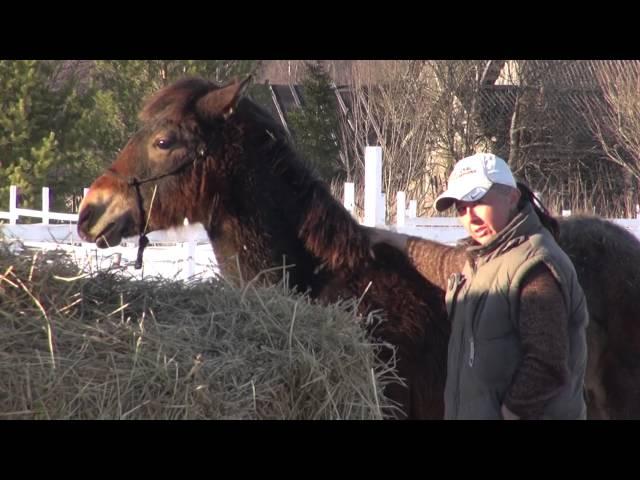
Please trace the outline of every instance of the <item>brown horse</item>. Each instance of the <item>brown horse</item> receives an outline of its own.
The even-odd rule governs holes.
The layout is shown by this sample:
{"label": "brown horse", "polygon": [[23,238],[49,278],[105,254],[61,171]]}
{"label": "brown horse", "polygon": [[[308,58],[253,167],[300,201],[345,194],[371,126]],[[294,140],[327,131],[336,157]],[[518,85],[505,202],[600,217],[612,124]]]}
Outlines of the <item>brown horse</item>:
{"label": "brown horse", "polygon": [[589,351],[587,379],[587,390],[592,408],[590,412],[591,418],[640,419],[640,241],[625,229],[611,222],[593,217],[570,217],[560,223],[560,244],[573,261],[580,282],[586,295],[590,318],[588,330]]}
{"label": "brown horse", "polygon": [[[428,266],[417,271],[402,253],[383,243],[371,247],[368,234],[333,197],[296,154],[285,133],[267,113],[241,94],[245,82],[221,87],[201,79],[186,79],[163,89],[148,101],[139,116],[143,126],[131,139],[111,167],[93,183],[81,207],[78,234],[102,248],[118,244],[122,237],[182,225],[184,218],[204,224],[224,276],[249,280],[264,272],[261,280],[273,283],[283,277],[271,267],[286,265],[289,285],[327,302],[342,297],[362,297],[359,307],[363,315],[376,309],[385,313],[385,321],[368,327],[374,337],[395,346],[398,372],[406,381],[406,387],[396,384],[387,385],[386,394],[400,404],[403,416],[410,418],[441,418],[448,330],[441,286],[451,270],[447,262],[455,250],[433,242]],[[594,337],[602,354],[594,369],[599,401],[590,402],[590,412],[597,403],[600,413],[590,415],[615,418],[637,414],[637,382],[632,364],[638,353],[638,324],[632,302],[637,284],[621,288],[618,297],[603,294],[604,283],[617,284],[633,264],[607,263],[617,253],[606,246],[618,241],[625,252],[640,260],[640,244],[632,242],[611,224],[594,219],[582,221],[569,220],[563,230],[562,246],[570,253],[584,287],[592,313],[603,334]],[[380,349],[383,359],[390,358],[390,349]],[[630,330],[634,338],[621,334]]]}
{"label": "brown horse", "polygon": [[[387,245],[376,245],[373,256],[367,234],[343,207],[335,201],[327,187],[299,160],[288,142],[286,134],[269,115],[250,100],[241,97],[243,84],[235,82],[222,88],[202,79],[186,79],[161,90],[146,104],[139,116],[143,126],[129,141],[111,167],[91,185],[80,209],[78,230],[81,237],[102,247],[119,244],[122,237],[182,225],[185,217],[192,223],[201,222],[207,231],[223,276],[250,280],[263,272],[261,279],[274,283],[284,276],[275,267],[288,264],[286,275],[291,286],[316,298],[329,301],[350,297],[361,298],[358,309],[364,316],[373,311],[383,311],[386,318],[374,325],[367,325],[373,337],[395,347],[396,370],[408,385],[388,384],[384,394],[399,403],[400,411],[386,412],[391,416],[414,418],[442,418],[443,412],[444,367],[449,329],[440,292],[423,279],[402,253]],[[393,360],[391,348],[380,348],[380,354],[384,361]]]}

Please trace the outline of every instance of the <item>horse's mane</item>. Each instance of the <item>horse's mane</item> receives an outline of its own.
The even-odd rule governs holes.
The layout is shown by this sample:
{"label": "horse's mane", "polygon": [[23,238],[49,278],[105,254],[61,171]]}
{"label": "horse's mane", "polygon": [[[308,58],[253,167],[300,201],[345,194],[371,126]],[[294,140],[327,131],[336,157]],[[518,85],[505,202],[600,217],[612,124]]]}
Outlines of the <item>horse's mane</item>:
{"label": "horse's mane", "polygon": [[332,270],[343,268],[353,269],[367,261],[369,254],[369,241],[357,222],[345,208],[334,198],[326,184],[317,176],[312,166],[299,155],[286,132],[264,109],[248,98],[243,98],[239,104],[236,114],[229,119],[230,128],[236,132],[241,127],[243,135],[248,136],[244,143],[256,146],[254,161],[260,164],[252,166],[267,177],[263,180],[280,184],[275,188],[269,189],[276,194],[281,193],[280,203],[284,209],[288,203],[295,211],[297,218],[293,218],[298,236],[302,239],[307,250],[320,259]]}
{"label": "horse's mane", "polygon": [[[222,167],[226,172],[232,171],[247,178],[253,174],[257,189],[266,182],[270,182],[269,195],[278,197],[265,199],[275,203],[276,209],[255,209],[262,215],[276,215],[287,216],[287,222],[292,225],[307,250],[331,270],[343,268],[353,269],[367,261],[369,254],[369,241],[350,214],[332,195],[326,184],[319,179],[311,165],[298,154],[287,133],[268,112],[252,100],[244,96],[239,102],[233,114],[225,122],[222,133],[223,139],[219,143],[224,149],[214,166],[210,165],[215,177]],[[210,91],[220,88],[218,84],[199,78],[185,78],[160,90],[145,103],[139,115],[140,120],[143,124],[167,122],[181,123],[189,114],[195,113],[196,102]],[[249,148],[253,149],[242,153],[249,165],[244,165],[236,160],[240,150]],[[251,193],[259,198],[260,191]]]}
{"label": "horse's mane", "polygon": [[179,121],[184,117],[185,113],[193,109],[196,101],[210,90],[220,88],[220,86],[212,82],[199,78],[184,78],[159,90],[146,101],[138,117],[140,121],[144,124],[148,123],[152,120],[156,122],[164,120]]}

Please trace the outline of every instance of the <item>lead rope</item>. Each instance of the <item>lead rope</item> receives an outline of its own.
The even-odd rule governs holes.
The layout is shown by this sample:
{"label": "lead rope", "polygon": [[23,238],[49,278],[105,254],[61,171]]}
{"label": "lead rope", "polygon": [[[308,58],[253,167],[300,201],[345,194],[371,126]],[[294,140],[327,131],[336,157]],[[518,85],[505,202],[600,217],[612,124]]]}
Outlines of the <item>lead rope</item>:
{"label": "lead rope", "polygon": [[[146,222],[140,233],[137,256],[134,268],[138,270],[142,268],[144,250],[149,242],[148,238],[146,234],[155,197],[157,190],[157,183],[154,188],[150,204],[148,215],[146,215]],[[139,186],[141,184],[135,177],[128,183],[135,187],[138,205],[140,210],[141,218],[145,218],[145,214],[142,197]]]}
{"label": "lead rope", "polygon": [[[140,212],[140,217],[144,220],[145,214],[142,195],[140,190],[140,186],[148,182],[157,181],[166,177],[174,175],[178,173],[190,164],[193,164],[206,158],[206,146],[200,146],[198,150],[196,158],[184,162],[175,168],[166,173],[140,180],[133,176],[129,181],[124,178],[128,185],[134,187],[136,191],[136,198]],[[135,269],[142,269],[143,253],[149,242],[146,233],[148,226],[151,212],[157,189],[157,183],[154,188],[149,210],[144,228],[142,228],[139,238],[138,251],[135,264]],[[108,169],[107,173],[122,179],[123,176],[112,170]]]}

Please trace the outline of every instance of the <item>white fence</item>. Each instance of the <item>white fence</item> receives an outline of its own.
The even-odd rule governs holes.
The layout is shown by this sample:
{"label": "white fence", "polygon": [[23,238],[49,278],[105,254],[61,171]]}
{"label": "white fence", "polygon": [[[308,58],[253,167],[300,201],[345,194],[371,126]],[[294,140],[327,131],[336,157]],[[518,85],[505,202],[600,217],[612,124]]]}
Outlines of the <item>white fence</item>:
{"label": "white fence", "polygon": [[[64,248],[74,255],[79,263],[96,269],[117,264],[133,276],[141,278],[151,275],[159,275],[172,278],[189,279],[210,277],[218,274],[218,268],[204,228],[199,224],[189,225],[176,229],[152,232],[148,236],[150,243],[145,252],[143,269],[139,271],[133,269],[137,251],[137,239],[125,239],[121,245],[104,250],[97,249],[95,245],[82,242],[76,231],[77,214],[50,212],[49,207],[49,189],[44,186],[42,196],[42,210],[21,209],[18,205],[17,187],[11,186],[9,212],[0,211],[0,219],[9,220],[9,224],[0,227],[5,237],[21,242],[28,246],[36,246],[42,248]],[[404,192],[397,192],[397,208],[395,225],[385,224],[384,194],[381,190],[382,182],[382,155],[380,147],[367,147],[365,153],[365,210],[362,224],[393,229],[399,232],[421,237],[452,245],[467,234],[454,217],[416,217],[416,200],[407,201]],[[640,238],[640,219],[611,219],[622,226]],[[347,182],[344,189],[344,206],[353,213],[355,185]],[[42,218],[42,223],[26,225],[17,223],[20,217]],[[50,220],[68,222],[64,224],[49,224]]]}
{"label": "white fence", "polygon": [[[10,197],[9,212],[0,211],[0,219],[9,220],[9,224],[16,224],[19,216],[41,218],[43,224],[49,224],[49,220],[57,220],[62,221],[77,222],[78,218],[78,214],[64,213],[60,213],[50,212],[49,207],[50,192],[48,187],[42,187],[42,210],[37,210],[18,208],[18,191],[16,186],[12,185],[10,188]],[[87,191],[85,187],[84,191],[85,195]]]}
{"label": "white fence", "polygon": [[[145,249],[143,267],[140,271],[133,268],[137,254],[137,238],[126,239],[118,246],[103,250],[90,243],[83,242],[77,233],[78,213],[52,213],[49,208],[49,187],[42,188],[42,210],[24,209],[18,207],[18,192],[16,186],[11,186],[9,212],[0,211],[0,219],[9,220],[8,224],[1,225],[0,229],[5,238],[11,243],[11,248],[15,251],[21,250],[23,245],[47,250],[60,249],[67,251],[83,269],[91,271],[112,267],[118,267],[130,276],[137,278],[143,278],[151,276],[188,280],[211,277],[218,274],[217,264],[205,230],[200,224],[188,225],[175,229],[153,232],[147,235],[149,239],[149,246]],[[18,224],[19,217],[41,218],[41,223],[33,224]],[[50,224],[51,220],[66,223]]]}
{"label": "white fence", "polygon": [[[430,239],[443,243],[452,244],[467,235],[464,229],[454,217],[416,217],[416,200],[409,200],[407,207],[405,192],[396,192],[396,204],[397,208],[395,225],[387,225],[385,219],[384,199],[386,193],[381,191],[382,181],[382,147],[365,147],[365,198],[363,224],[383,228],[389,228],[402,233]],[[640,239],[640,207],[637,207],[638,215],[637,219],[609,219],[628,230]],[[349,211],[354,212],[353,199],[354,184],[345,184],[345,206]],[[563,209],[562,216],[571,215],[571,211]]]}

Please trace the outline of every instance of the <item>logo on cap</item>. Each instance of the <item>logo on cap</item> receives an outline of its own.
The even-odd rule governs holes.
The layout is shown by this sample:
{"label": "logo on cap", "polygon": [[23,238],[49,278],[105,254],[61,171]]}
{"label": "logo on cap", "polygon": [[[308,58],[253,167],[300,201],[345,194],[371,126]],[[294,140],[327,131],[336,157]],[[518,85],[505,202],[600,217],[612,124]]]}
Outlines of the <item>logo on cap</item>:
{"label": "logo on cap", "polygon": [[474,201],[482,197],[487,191],[486,189],[478,187],[476,187],[467,194],[464,196],[463,200],[468,201]]}
{"label": "logo on cap", "polygon": [[454,171],[452,177],[451,179],[450,177],[450,183],[452,180],[456,180],[466,175],[472,174],[476,174],[477,173],[477,169],[473,167],[467,166],[463,166],[457,170],[456,171],[454,167]]}

